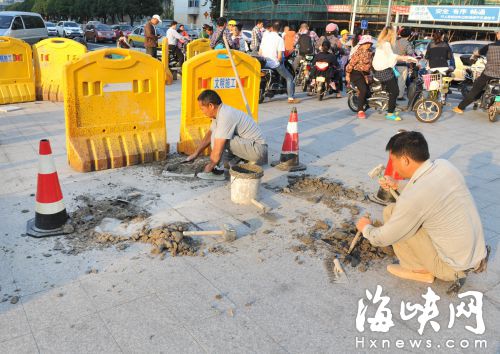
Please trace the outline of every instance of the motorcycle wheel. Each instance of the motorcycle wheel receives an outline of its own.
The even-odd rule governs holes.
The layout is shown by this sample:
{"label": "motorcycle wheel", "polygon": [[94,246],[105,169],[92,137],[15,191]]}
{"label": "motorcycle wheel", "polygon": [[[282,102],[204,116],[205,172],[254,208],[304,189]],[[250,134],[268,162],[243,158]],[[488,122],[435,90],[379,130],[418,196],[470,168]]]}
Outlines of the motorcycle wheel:
{"label": "motorcycle wheel", "polygon": [[264,89],[260,89],[259,92],[259,98],[258,102],[259,104],[264,102],[265,96],[265,91]]}
{"label": "motorcycle wheel", "polygon": [[469,80],[464,80],[460,85],[460,91],[462,95],[463,98],[465,98],[468,94],[472,88],[473,84],[473,82]]}
{"label": "motorcycle wheel", "polygon": [[415,115],[417,119],[421,122],[426,123],[432,123],[438,120],[441,116],[443,107],[438,101],[431,99],[422,99],[415,104]]}
{"label": "motorcycle wheel", "polygon": [[349,92],[348,101],[348,105],[351,110],[352,111],[356,113],[358,112],[358,98],[355,92],[354,91],[350,93]]}
{"label": "motorcycle wheel", "polygon": [[324,97],[325,93],[325,91],[323,85],[323,84],[319,85],[318,86],[318,87],[316,91],[318,98],[319,101],[322,101]]}
{"label": "motorcycle wheel", "polygon": [[308,80],[306,80],[304,79],[302,84],[302,88],[303,92],[307,92],[308,90]]}
{"label": "motorcycle wheel", "polygon": [[489,107],[487,112],[488,114],[488,118],[490,122],[496,122],[498,117],[499,112],[495,104],[494,104]]}

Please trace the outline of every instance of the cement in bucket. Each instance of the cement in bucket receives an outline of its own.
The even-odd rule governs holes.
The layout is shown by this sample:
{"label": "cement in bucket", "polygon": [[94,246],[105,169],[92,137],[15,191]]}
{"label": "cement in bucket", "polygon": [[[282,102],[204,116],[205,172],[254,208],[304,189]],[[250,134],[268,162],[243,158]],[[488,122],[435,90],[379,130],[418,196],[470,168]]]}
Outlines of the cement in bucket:
{"label": "cement in bucket", "polygon": [[230,170],[231,182],[231,201],[237,204],[251,204],[251,199],[258,199],[259,190],[261,179],[263,175],[263,170],[260,166],[247,164],[234,165]]}

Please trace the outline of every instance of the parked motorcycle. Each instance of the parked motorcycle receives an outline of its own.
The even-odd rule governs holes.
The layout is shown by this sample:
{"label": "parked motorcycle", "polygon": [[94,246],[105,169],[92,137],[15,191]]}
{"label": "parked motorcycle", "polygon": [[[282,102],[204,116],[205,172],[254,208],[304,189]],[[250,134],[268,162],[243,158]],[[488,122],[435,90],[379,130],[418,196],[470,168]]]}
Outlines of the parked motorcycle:
{"label": "parked motorcycle", "polygon": [[310,54],[312,55],[305,55],[305,58],[300,61],[300,65],[297,70],[295,74],[295,86],[297,87],[301,87],[303,91],[303,92],[307,91],[310,81],[309,74],[311,70],[312,60],[313,62],[314,56],[314,55]]}
{"label": "parked motorcycle", "polygon": [[[267,97],[271,98],[276,95],[281,94],[287,94],[287,85],[286,81],[275,69],[271,69],[265,68],[266,60],[264,57],[258,56],[253,56],[261,63],[261,79],[259,93],[259,103],[263,103],[264,99]],[[292,62],[291,58],[287,58],[284,63],[286,69],[294,76],[294,71],[292,66]]]}
{"label": "parked motorcycle", "polygon": [[[414,111],[417,120],[426,123],[432,123],[438,120],[442,113],[442,105],[433,98],[424,96],[424,82],[421,75],[419,75],[418,70],[414,70],[411,74],[413,75],[411,84],[408,88],[408,101],[407,106],[399,107],[402,111]],[[370,108],[374,109],[381,114],[387,110],[389,101],[389,93],[386,91],[381,82],[374,78],[372,83],[369,86],[366,109]],[[347,91],[349,108],[354,112],[358,112],[358,89],[351,83]]]}

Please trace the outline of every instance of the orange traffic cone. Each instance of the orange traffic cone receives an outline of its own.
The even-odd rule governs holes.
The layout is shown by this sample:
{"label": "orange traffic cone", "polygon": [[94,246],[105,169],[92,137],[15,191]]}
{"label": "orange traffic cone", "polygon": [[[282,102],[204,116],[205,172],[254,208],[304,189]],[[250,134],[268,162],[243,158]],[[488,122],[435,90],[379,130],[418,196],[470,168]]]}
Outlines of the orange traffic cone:
{"label": "orange traffic cone", "polygon": [[280,157],[279,161],[272,162],[270,165],[284,171],[294,172],[306,170],[306,166],[299,162],[299,147],[298,124],[298,118],[297,109],[294,107],[291,112],[289,119]]}
{"label": "orange traffic cone", "polygon": [[[389,191],[385,190],[380,186],[377,194],[372,194],[374,195],[369,196],[369,199],[374,202],[383,205],[387,205],[396,202],[395,198],[392,195]],[[385,169],[384,176],[389,176],[396,180],[401,180],[403,179],[393,168],[391,159],[389,158]]]}
{"label": "orange traffic cone", "polygon": [[39,167],[37,185],[35,213],[35,218],[28,221],[27,226],[27,235],[38,238],[43,237],[60,235],[70,233],[71,229],[66,231],[62,228],[68,219],[59,182],[57,173],[51,151],[50,142],[46,139],[42,139],[39,145]]}

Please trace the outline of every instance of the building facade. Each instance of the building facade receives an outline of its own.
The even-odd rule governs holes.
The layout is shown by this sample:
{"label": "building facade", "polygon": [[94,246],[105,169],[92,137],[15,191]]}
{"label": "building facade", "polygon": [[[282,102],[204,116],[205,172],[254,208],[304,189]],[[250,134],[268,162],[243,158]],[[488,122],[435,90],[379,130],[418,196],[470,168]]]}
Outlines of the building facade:
{"label": "building facade", "polygon": [[[296,26],[303,22],[308,22],[311,28],[315,28],[321,33],[328,22],[336,22],[341,29],[349,27],[354,9],[354,0],[236,0],[228,0],[227,16],[242,21],[250,26],[256,19],[277,20]],[[391,8],[391,22],[406,23],[410,5],[466,5],[470,6],[479,5],[499,5],[500,0],[393,0]],[[369,31],[378,32],[385,26],[389,0],[358,0],[356,10],[356,26],[360,25],[361,20],[369,21]],[[422,30],[438,28],[440,24],[422,25]],[[486,27],[497,27],[498,25],[487,24]],[[453,25],[451,22],[446,25]]]}
{"label": "building facade", "polygon": [[210,0],[174,0],[174,20],[185,25],[189,27],[194,27],[201,28],[203,24],[211,22],[210,13]]}
{"label": "building facade", "polygon": [[12,4],[19,2],[24,2],[24,0],[0,0],[0,11],[5,10],[6,7]]}

